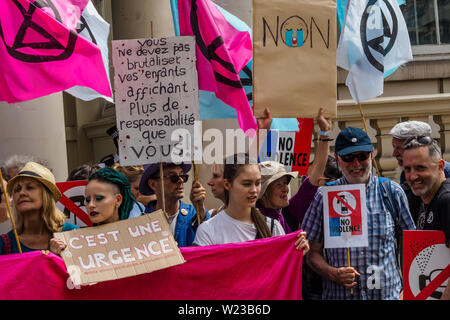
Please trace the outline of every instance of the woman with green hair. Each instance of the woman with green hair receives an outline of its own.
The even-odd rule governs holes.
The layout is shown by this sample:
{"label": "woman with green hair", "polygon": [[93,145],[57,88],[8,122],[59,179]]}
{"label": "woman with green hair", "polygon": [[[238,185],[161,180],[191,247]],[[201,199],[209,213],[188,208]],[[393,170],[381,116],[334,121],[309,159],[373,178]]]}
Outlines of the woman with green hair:
{"label": "woman with green hair", "polygon": [[[85,205],[90,219],[94,226],[96,226],[128,219],[131,212],[136,201],[131,192],[131,187],[127,178],[121,173],[110,168],[104,168],[90,175],[85,190]],[[50,249],[54,254],[59,254],[65,249],[66,245],[61,239],[52,238]]]}

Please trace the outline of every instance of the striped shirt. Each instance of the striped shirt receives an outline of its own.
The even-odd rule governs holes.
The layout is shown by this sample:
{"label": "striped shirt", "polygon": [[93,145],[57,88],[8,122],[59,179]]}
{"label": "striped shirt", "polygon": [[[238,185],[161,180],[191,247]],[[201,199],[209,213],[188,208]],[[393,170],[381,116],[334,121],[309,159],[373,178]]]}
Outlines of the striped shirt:
{"label": "striped shirt", "polygon": [[[369,247],[358,247],[350,248],[350,255],[351,265],[362,276],[354,278],[357,284],[353,289],[353,296],[349,289],[327,278],[323,278],[323,289],[322,298],[326,300],[336,299],[341,300],[380,300],[399,299],[399,295],[402,289],[402,281],[396,258],[395,244],[394,221],[384,204],[382,195],[379,191],[377,176],[371,175],[366,186],[366,198]],[[302,229],[307,232],[307,239],[322,244],[324,240],[323,227],[323,205],[321,188],[320,187],[306,214],[302,224]],[[409,211],[408,203],[405,193],[398,183],[392,181],[392,190],[400,212],[398,222],[400,229],[405,230],[414,230],[415,226]],[[342,248],[325,249],[325,258],[328,264],[334,267],[347,267],[347,248]],[[344,177],[336,181],[338,185],[348,184]]]}

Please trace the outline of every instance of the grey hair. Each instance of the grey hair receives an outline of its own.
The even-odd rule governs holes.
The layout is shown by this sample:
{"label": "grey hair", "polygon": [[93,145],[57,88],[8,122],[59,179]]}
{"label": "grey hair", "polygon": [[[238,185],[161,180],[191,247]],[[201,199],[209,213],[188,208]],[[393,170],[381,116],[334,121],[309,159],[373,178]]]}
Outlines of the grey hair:
{"label": "grey hair", "polygon": [[430,137],[430,143],[428,144],[423,144],[418,142],[416,138],[413,139],[404,145],[403,146],[403,150],[415,149],[421,147],[428,147],[429,155],[430,158],[437,161],[441,159],[442,159],[442,154],[440,146],[438,142]]}
{"label": "grey hair", "polygon": [[35,160],[33,157],[24,155],[13,155],[5,161],[5,166],[4,164],[5,170],[8,170],[12,168],[16,168],[20,170],[24,167],[27,162],[35,162]]}
{"label": "grey hair", "polygon": [[406,122],[401,122],[397,124],[393,127],[389,133],[393,137],[401,140],[416,136],[431,136],[432,131],[431,127],[428,123],[420,121],[404,121]]}

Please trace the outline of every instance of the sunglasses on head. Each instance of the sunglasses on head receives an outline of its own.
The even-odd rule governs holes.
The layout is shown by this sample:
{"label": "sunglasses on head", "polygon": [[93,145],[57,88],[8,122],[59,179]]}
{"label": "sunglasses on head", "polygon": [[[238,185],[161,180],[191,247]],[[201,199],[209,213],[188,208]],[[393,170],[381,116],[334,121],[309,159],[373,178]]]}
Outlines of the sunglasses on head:
{"label": "sunglasses on head", "polygon": [[353,154],[349,154],[340,156],[340,157],[343,161],[348,163],[353,162],[355,158],[360,162],[368,159],[370,155],[370,152],[360,152],[362,153]]}
{"label": "sunglasses on head", "polygon": [[[185,183],[188,181],[189,175],[187,174],[178,175],[174,174],[170,174],[172,175],[164,176],[162,177],[170,180],[170,182],[175,183],[173,184],[178,183],[178,182],[180,178],[184,181],[182,182]],[[156,177],[153,179],[158,179],[161,177]]]}
{"label": "sunglasses on head", "polygon": [[413,136],[415,137],[411,137],[407,139],[406,139],[403,145],[405,146],[413,141],[414,141],[422,145],[430,145],[432,142],[433,141],[431,137],[427,136]]}

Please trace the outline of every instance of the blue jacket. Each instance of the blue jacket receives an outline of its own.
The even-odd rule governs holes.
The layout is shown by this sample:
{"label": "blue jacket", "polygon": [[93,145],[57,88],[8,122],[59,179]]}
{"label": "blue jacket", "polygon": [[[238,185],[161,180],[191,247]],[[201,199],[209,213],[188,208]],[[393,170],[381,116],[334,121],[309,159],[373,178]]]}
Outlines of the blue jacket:
{"label": "blue jacket", "polygon": [[[179,247],[191,246],[195,238],[196,232],[198,227],[196,211],[193,205],[187,204],[180,200],[180,206],[179,210],[176,224],[174,237],[177,242]],[[145,213],[150,213],[154,211],[154,205],[156,204],[156,200],[148,203],[145,209]],[[206,215],[206,221],[210,218],[209,212],[205,209]]]}

